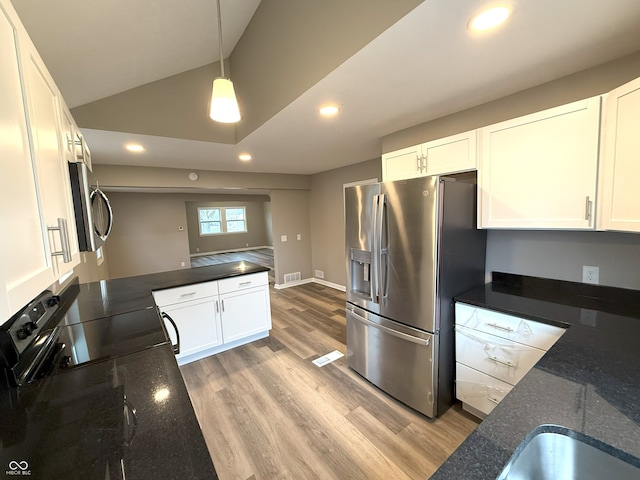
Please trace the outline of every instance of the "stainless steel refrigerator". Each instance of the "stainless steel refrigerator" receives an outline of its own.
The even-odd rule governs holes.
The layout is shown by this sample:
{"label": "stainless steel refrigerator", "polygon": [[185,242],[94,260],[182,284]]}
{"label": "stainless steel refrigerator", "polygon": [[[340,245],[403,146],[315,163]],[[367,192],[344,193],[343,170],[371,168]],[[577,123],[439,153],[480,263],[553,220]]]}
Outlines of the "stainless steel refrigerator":
{"label": "stainless steel refrigerator", "polygon": [[346,288],[347,358],[349,366],[376,386],[412,408],[432,418],[444,412],[453,403],[454,367],[453,296],[484,283],[486,232],[476,229],[476,184],[436,176],[350,187],[345,190],[346,249],[347,284]]}

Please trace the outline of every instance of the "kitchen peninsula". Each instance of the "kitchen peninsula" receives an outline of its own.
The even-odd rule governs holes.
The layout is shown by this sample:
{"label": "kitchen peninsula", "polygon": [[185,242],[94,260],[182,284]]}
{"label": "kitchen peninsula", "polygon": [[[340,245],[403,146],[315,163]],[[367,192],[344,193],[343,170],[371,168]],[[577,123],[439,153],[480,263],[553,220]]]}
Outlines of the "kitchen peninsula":
{"label": "kitchen peninsula", "polygon": [[457,478],[476,479],[495,479],[529,432],[541,424],[560,425],[593,438],[634,457],[640,457],[640,349],[638,345],[640,330],[640,292],[631,290],[493,272],[493,282],[456,297],[456,301],[557,326],[568,325],[567,331],[431,478],[437,480]]}
{"label": "kitchen peninsula", "polygon": [[[27,471],[36,478],[174,478],[213,479],[217,476],[185,386],[156,309],[152,291],[210,282],[242,278],[268,271],[266,267],[246,262],[232,263],[83,284],[73,281],[55,298],[59,308],[51,321],[59,331],[72,331],[72,353],[67,361],[54,361],[41,377],[36,373],[33,381],[20,387],[1,386],[0,405],[4,420],[0,430],[2,445],[1,461],[10,468],[11,475],[22,475]],[[57,337],[54,330],[52,340],[63,349],[62,336]],[[39,327],[42,339],[49,328]]]}

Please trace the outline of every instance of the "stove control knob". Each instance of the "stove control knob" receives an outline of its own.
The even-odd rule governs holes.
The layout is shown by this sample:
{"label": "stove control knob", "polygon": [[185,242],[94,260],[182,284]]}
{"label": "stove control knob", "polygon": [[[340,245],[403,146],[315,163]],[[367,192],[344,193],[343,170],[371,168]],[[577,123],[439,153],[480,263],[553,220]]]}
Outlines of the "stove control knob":
{"label": "stove control knob", "polygon": [[29,333],[23,328],[21,328],[16,331],[16,335],[18,339],[23,340],[27,338],[29,336],[30,332]]}
{"label": "stove control knob", "polygon": [[27,332],[27,335],[31,335],[31,333],[37,329],[37,325],[35,322],[31,321],[29,322],[28,322],[23,325],[23,329]]}
{"label": "stove control knob", "polygon": [[53,307],[57,305],[60,301],[60,297],[58,295],[54,295],[52,296],[46,300],[46,303],[48,307]]}

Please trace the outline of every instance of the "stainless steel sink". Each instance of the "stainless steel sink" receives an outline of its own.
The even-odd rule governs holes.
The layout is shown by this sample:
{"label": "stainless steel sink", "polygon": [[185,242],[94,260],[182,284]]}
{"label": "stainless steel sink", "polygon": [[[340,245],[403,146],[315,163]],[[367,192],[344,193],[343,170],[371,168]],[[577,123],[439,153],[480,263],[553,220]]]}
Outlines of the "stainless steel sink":
{"label": "stainless steel sink", "polygon": [[609,480],[640,480],[640,459],[632,456],[600,441],[562,426],[552,425],[541,425],[527,435],[501,473],[497,480],[569,480],[573,479],[588,480],[604,479]]}

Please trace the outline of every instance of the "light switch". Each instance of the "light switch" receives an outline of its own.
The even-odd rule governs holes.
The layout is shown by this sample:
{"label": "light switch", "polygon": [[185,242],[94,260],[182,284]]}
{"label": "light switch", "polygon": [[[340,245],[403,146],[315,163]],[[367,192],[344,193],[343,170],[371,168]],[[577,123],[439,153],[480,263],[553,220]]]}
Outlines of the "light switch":
{"label": "light switch", "polygon": [[287,242],[287,239],[288,241],[287,235],[281,235],[281,242]]}
{"label": "light switch", "polygon": [[301,240],[301,234],[297,234],[297,240]]}

